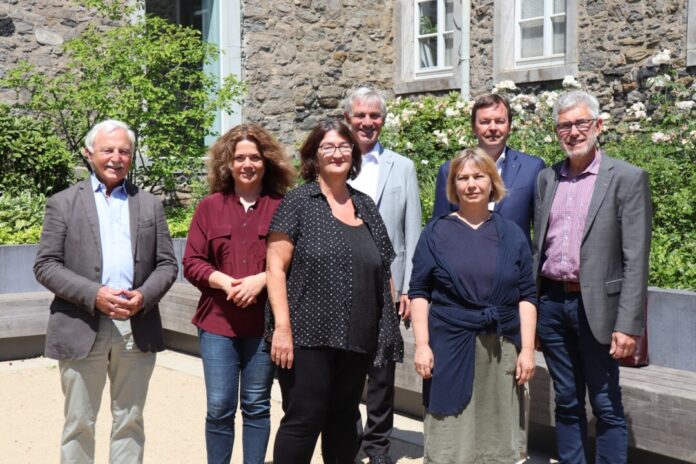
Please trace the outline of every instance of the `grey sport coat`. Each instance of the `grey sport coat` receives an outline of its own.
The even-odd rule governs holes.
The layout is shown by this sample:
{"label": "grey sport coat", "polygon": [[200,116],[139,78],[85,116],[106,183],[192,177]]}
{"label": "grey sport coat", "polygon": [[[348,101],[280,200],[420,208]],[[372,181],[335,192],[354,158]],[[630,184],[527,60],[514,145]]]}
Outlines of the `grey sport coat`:
{"label": "grey sport coat", "polygon": [[[600,343],[610,344],[613,331],[634,335],[641,335],[644,327],[644,307],[647,290],[649,256],[651,236],[652,206],[647,173],[635,166],[603,154],[589,207],[580,253],[580,271],[579,280],[584,307],[592,333]],[[561,162],[540,172],[536,192],[533,250],[534,254],[534,268],[538,289],[540,282],[539,275],[545,250],[544,246],[549,222],[549,215],[560,177]]]}
{"label": "grey sport coat", "polygon": [[[101,312],[95,308],[96,295],[101,286],[102,250],[95,198],[89,178],[53,196],[48,200],[41,239],[34,267],[36,279],[55,295],[50,311],[46,342],[45,356],[55,359],[81,359],[88,355],[95,341]],[[144,308],[130,319],[135,345],[146,353],[164,350],[161,320],[158,309],[158,303],[176,279],[178,268],[161,202],[151,194],[127,182],[128,201],[132,249],[122,252],[132,253],[134,262],[133,289],[141,292],[144,298]]]}

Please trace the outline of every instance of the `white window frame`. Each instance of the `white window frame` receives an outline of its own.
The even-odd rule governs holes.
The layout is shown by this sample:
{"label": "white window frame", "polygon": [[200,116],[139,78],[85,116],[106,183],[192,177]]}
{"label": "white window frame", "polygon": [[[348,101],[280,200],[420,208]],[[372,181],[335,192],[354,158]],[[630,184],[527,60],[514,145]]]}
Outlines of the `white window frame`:
{"label": "white window frame", "polygon": [[[446,9],[445,4],[446,0],[418,0],[414,0],[414,19],[413,23],[414,27],[414,63],[416,64],[415,79],[452,76],[454,72],[452,65],[445,66],[446,54],[445,35],[451,35],[454,43],[454,29],[450,30],[444,30],[446,19]],[[422,35],[420,33],[420,24],[421,20],[419,4],[428,2],[435,1],[436,3],[437,19],[436,32]],[[420,68],[421,49],[420,42],[422,38],[436,37],[437,41],[436,53],[437,51],[436,62],[443,65],[426,68]],[[454,57],[450,57],[451,64]]]}
{"label": "white window frame", "polygon": [[687,35],[686,66],[696,66],[696,0],[688,0],[687,27]]}
{"label": "white window frame", "polygon": [[[515,1],[515,68],[520,69],[534,67],[541,65],[556,65],[563,64],[565,60],[565,53],[557,54],[553,54],[553,18],[566,17],[566,12],[554,14],[552,12],[554,0],[544,0],[544,10],[542,16],[522,19],[522,1]],[[543,25],[543,54],[539,56],[526,58],[522,58],[521,54],[522,32],[522,22],[532,22],[541,20]]]}
{"label": "white window frame", "polygon": [[[470,21],[469,17],[470,5],[470,0],[454,0],[454,15],[455,21],[453,35],[453,47],[451,61],[452,65],[446,69],[439,68],[435,70],[419,70],[417,66],[418,55],[416,50],[418,33],[416,26],[417,0],[395,0],[394,5],[394,79],[394,94],[409,94],[455,90],[459,90],[464,94],[468,95],[469,71],[469,35]],[[444,1],[442,10],[444,16]]]}
{"label": "white window frame", "polygon": [[[561,55],[550,54],[542,58],[526,59],[520,59],[519,46],[521,39],[519,20],[521,13],[521,0],[495,0],[494,7],[493,69],[493,77],[495,82],[506,80],[511,80],[517,83],[536,82],[562,79],[567,75],[577,76],[578,70],[577,25],[577,2],[572,0],[566,0],[566,8],[565,53]],[[552,0],[545,0],[545,10],[544,21],[548,21],[549,33],[544,36],[546,41],[552,41],[552,31],[550,11]],[[552,44],[545,45],[545,50],[552,50]]]}

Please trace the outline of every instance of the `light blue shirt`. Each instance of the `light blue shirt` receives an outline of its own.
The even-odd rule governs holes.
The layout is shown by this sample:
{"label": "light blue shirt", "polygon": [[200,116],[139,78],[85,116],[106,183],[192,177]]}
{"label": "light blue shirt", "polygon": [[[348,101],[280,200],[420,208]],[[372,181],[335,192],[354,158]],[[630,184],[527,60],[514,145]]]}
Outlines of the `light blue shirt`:
{"label": "light blue shirt", "polygon": [[[128,202],[128,196],[125,190],[125,182],[112,190],[111,194],[107,199],[106,192],[106,186],[102,183],[92,173],[91,183],[95,198],[98,216],[102,255],[102,269],[101,284],[115,289],[132,290],[134,266],[131,244],[130,225]],[[130,325],[128,321],[114,321],[122,334],[130,331]]]}

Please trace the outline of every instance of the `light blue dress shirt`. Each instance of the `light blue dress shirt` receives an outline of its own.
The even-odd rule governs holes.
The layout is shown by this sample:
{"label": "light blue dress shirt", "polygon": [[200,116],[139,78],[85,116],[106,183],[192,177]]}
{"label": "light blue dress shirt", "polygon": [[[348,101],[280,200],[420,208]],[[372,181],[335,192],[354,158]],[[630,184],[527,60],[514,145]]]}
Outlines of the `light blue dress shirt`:
{"label": "light blue dress shirt", "polygon": [[[102,257],[102,271],[101,284],[115,289],[132,290],[134,266],[131,244],[130,225],[128,202],[128,196],[125,190],[125,182],[112,190],[110,197],[106,197],[106,186],[98,180],[96,176],[91,174],[91,183],[95,198],[99,222]],[[122,334],[130,333],[130,321],[114,321]]]}

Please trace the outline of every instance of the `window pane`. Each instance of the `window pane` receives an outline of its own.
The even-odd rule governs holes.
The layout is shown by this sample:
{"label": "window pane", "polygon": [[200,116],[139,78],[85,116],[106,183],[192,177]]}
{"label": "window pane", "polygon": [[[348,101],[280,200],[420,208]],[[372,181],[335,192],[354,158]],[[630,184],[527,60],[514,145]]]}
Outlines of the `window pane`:
{"label": "window pane", "polygon": [[444,66],[452,66],[453,48],[454,43],[453,42],[453,34],[449,33],[444,36],[445,46],[445,51]]}
{"label": "window pane", "polygon": [[553,18],[552,22],[553,24],[553,54],[560,54],[565,53],[565,49],[566,25],[565,17],[560,17],[558,18]]}
{"label": "window pane", "polygon": [[521,8],[521,19],[525,19],[535,17],[539,17],[544,15],[544,0],[521,0],[522,3]]}
{"label": "window pane", "polygon": [[521,58],[527,58],[541,56],[543,55],[543,24],[542,19],[538,21],[531,21],[521,25]]}
{"label": "window pane", "polygon": [[446,0],[445,5],[445,31],[454,31],[454,0]]}
{"label": "window pane", "polygon": [[567,12],[566,11],[566,0],[554,0],[554,14],[563,13]]}
{"label": "window pane", "polygon": [[437,32],[437,1],[427,1],[419,3],[419,18],[420,22],[419,27],[419,34],[422,35],[429,34]]}
{"label": "window pane", "polygon": [[420,59],[419,68],[421,69],[433,67],[437,66],[437,37],[431,37],[429,38],[419,39],[419,51]]}

